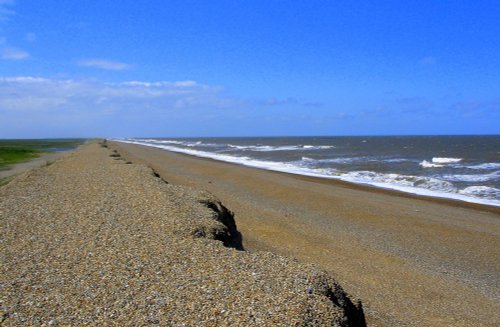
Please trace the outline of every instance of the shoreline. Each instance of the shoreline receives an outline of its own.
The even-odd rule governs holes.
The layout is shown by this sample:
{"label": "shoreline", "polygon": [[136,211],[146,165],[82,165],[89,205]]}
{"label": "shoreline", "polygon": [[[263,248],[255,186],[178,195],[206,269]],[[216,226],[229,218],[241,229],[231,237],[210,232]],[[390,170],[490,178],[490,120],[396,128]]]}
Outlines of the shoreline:
{"label": "shoreline", "polygon": [[298,173],[288,172],[270,169],[241,164],[233,162],[185,153],[180,151],[169,150],[147,145],[127,142],[119,140],[111,140],[109,141],[148,147],[161,151],[171,152],[182,156],[191,157],[201,160],[206,160],[211,162],[228,164],[252,169],[256,169],[289,176],[300,179],[313,181],[319,183],[336,185],[354,189],[377,193],[381,193],[409,198],[422,200],[474,209],[488,211],[500,214],[500,205],[498,206],[491,204],[480,203],[451,198],[420,194],[374,185],[367,183],[358,183],[335,178],[307,175]]}
{"label": "shoreline", "polygon": [[500,230],[498,208],[450,200],[425,197],[345,182],[265,170],[138,145],[115,142],[109,142],[111,148],[115,149],[127,160],[148,165],[164,179],[172,183],[206,189],[223,201],[235,214],[236,223],[242,234],[245,248],[251,250],[264,250],[291,256],[303,262],[316,264],[333,273],[349,292],[362,299],[369,324],[375,326],[409,325],[432,326],[451,325],[466,326],[478,321],[485,325],[494,325],[500,321],[498,300],[500,292],[494,274],[500,267],[498,260]]}
{"label": "shoreline", "polygon": [[450,204],[461,204],[472,205],[472,207],[477,208],[482,207],[493,208],[494,212],[500,212],[500,205],[485,202],[478,198],[462,196],[457,193],[449,193],[449,196],[436,194],[436,195],[427,194],[432,191],[424,189],[420,190],[417,188],[407,191],[399,189],[397,185],[393,187],[389,186],[379,185],[381,183],[359,182],[344,180],[339,177],[332,177],[309,174],[289,171],[285,171],[253,165],[235,162],[229,160],[217,159],[207,155],[208,156],[187,153],[181,149],[168,149],[140,143],[120,140],[111,140],[114,142],[119,142],[128,144],[132,144],[149,147],[161,150],[198,158],[206,160],[210,160],[257,169],[258,169],[296,176],[317,179],[342,183],[349,185],[359,186],[368,189],[372,189],[393,192],[393,194],[402,194],[403,196],[408,195],[412,197],[434,199],[441,201],[449,201]]}

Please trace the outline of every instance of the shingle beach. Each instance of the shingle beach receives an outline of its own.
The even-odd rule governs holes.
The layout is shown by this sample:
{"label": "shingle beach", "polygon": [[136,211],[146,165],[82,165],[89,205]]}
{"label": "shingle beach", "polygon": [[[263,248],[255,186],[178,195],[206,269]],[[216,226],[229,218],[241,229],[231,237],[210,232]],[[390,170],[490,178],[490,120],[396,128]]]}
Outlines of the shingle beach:
{"label": "shingle beach", "polygon": [[109,141],[108,145],[126,160],[151,166],[162,178],[174,184],[209,190],[233,212],[239,230],[243,236],[243,245],[248,252],[263,250],[295,258],[330,272],[349,294],[361,299],[367,322],[369,326],[454,326],[500,326],[500,208],[435,198],[428,198],[333,180],[276,172],[181,154],[145,146]]}
{"label": "shingle beach", "polygon": [[363,326],[364,319],[360,303],[355,299],[350,299],[332,277],[312,265],[301,263],[283,256],[266,252],[241,251],[241,238],[230,212],[214,196],[203,190],[170,184],[144,165],[130,164],[104,145],[94,142],[70,153],[50,166],[35,169],[19,176],[0,190],[0,322],[5,326],[28,325],[62,326],[67,325],[96,325],[141,326],[145,325],[204,326],[230,325],[234,326],[271,325]]}

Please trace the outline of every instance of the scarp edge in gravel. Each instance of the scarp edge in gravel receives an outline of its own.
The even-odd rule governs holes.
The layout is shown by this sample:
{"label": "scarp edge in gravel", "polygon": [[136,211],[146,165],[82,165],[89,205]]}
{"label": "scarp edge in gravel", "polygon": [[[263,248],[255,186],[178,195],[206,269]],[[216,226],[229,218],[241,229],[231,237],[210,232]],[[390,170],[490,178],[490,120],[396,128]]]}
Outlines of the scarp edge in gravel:
{"label": "scarp edge in gravel", "polygon": [[208,192],[171,184],[161,179],[149,167],[128,163],[116,152],[109,150],[104,142],[85,145],[49,166],[35,169],[21,175],[0,189],[0,322],[5,326],[28,325],[167,325],[180,326],[253,325],[366,326],[361,302],[352,300],[332,277],[313,266],[271,253],[243,251],[233,214]]}

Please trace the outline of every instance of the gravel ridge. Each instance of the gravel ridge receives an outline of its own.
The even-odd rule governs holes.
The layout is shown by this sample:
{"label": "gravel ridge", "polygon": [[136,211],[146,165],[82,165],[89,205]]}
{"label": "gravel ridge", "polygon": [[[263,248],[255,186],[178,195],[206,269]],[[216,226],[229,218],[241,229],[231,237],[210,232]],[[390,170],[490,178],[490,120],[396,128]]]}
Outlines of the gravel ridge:
{"label": "gravel ridge", "polygon": [[102,325],[231,326],[272,325],[365,326],[361,303],[350,298],[332,277],[313,266],[271,253],[241,251],[241,239],[230,211],[208,192],[170,184],[160,178],[148,167],[129,163],[103,145],[95,142],[83,146],[47,167],[35,169],[19,176],[0,190],[0,324],[5,326],[28,325]]}

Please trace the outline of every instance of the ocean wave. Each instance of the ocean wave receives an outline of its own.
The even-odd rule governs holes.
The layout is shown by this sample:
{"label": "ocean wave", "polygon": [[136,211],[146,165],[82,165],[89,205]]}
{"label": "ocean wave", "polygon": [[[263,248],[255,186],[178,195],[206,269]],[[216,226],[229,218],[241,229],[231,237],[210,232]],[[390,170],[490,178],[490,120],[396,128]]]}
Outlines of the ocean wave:
{"label": "ocean wave", "polygon": [[455,163],[459,162],[463,160],[462,158],[457,158],[439,157],[433,157],[432,160],[433,163],[439,163],[443,164],[450,163]]}
{"label": "ocean wave", "polygon": [[351,163],[356,161],[360,161],[360,158],[354,157],[348,158],[350,157],[344,158],[340,158],[320,159],[315,159],[307,157],[302,157],[302,161],[313,163],[333,163],[342,164]]}
{"label": "ocean wave", "polygon": [[209,143],[205,143],[201,141],[184,141],[174,140],[152,139],[130,139],[128,140],[160,144],[171,144],[184,146],[191,147],[227,147],[235,149],[261,152],[284,151],[307,150],[316,150],[331,149],[336,147],[332,145],[285,145],[281,146],[263,145],[243,145],[227,144]]}
{"label": "ocean wave", "polygon": [[398,163],[405,162],[414,161],[414,160],[403,158],[393,158],[391,159],[382,159],[382,161],[390,163]]}
{"label": "ocean wave", "polygon": [[329,177],[338,175],[338,172],[333,168],[310,168],[301,166],[294,162],[279,162],[254,159],[247,156],[240,156],[230,155],[187,148],[182,148],[170,145],[162,145],[145,142],[138,140],[126,139],[128,140],[116,140],[121,142],[141,145],[158,148],[174,152],[182,153],[200,157],[209,158],[216,160],[223,161],[259,168],[297,174],[318,177]]}
{"label": "ocean wave", "polygon": [[163,140],[149,139],[145,139],[147,140],[142,140],[140,141],[148,142],[164,144],[177,144],[181,145],[185,143],[185,142],[178,141],[172,140]]}
{"label": "ocean wave", "polygon": [[[181,148],[175,145],[159,144],[130,139],[128,140],[115,140],[117,141],[154,147],[174,152],[178,152],[200,157],[204,157],[253,167],[289,173],[323,178],[338,179],[354,183],[371,185],[377,187],[396,190],[408,193],[436,197],[455,199],[464,201],[491,205],[500,206],[500,195],[496,191],[479,186],[474,188],[466,188],[460,191],[448,180],[444,180],[441,178],[382,173],[378,173],[370,171],[340,172],[332,168],[314,168],[301,166],[302,162],[279,162],[254,159],[247,156],[236,156],[198,150],[190,148]],[[495,179],[500,172],[495,172]]]}
{"label": "ocean wave", "polygon": [[418,164],[424,168],[438,168],[445,167],[445,165],[438,164],[432,163],[426,160],[424,160]]}
{"label": "ocean wave", "polygon": [[500,190],[492,187],[484,186],[471,186],[459,191],[460,194],[476,197],[480,198],[493,199],[500,198]]}
{"label": "ocean wave", "polygon": [[424,168],[440,168],[444,167],[459,168],[467,168],[471,166],[467,166],[459,164],[457,164],[463,160],[463,158],[440,157],[439,157],[433,157],[430,162],[426,160],[424,160],[418,164]]}
{"label": "ocean wave", "polygon": [[177,145],[191,147],[220,147],[225,145],[214,143],[204,143],[201,141],[183,141],[173,140],[151,139],[134,139],[132,140],[138,141],[157,144],[164,144]]}
{"label": "ocean wave", "polygon": [[500,169],[500,163],[482,163],[484,164],[472,165],[463,165],[455,166],[458,168],[465,168],[479,170],[487,170]]}
{"label": "ocean wave", "polygon": [[303,145],[302,147],[303,149],[312,150],[330,149],[335,148],[335,146],[331,145],[323,145],[319,146],[309,145]]}
{"label": "ocean wave", "polygon": [[229,144],[227,145],[231,148],[235,148],[241,150],[257,151],[261,152],[274,151],[298,150],[298,146],[278,146],[258,145],[247,145],[249,146],[241,145],[237,145]]}
{"label": "ocean wave", "polygon": [[482,182],[491,181],[495,180],[500,179],[500,171],[496,171],[488,174],[455,174],[443,175],[439,177],[449,181],[466,182]]}
{"label": "ocean wave", "polygon": [[247,146],[235,145],[231,144],[227,144],[228,147],[232,148],[241,149],[245,149],[249,147]]}
{"label": "ocean wave", "polygon": [[227,146],[241,150],[245,150],[261,152],[282,151],[310,150],[314,150],[329,149],[334,148],[334,146],[324,146],[302,145],[279,146],[261,145],[241,145],[227,144]]}
{"label": "ocean wave", "polygon": [[311,158],[306,156],[302,156],[302,161],[312,163],[324,163],[343,164],[347,164],[357,162],[378,162],[395,163],[408,162],[413,160],[402,158],[394,158],[390,159],[373,157],[341,157],[337,158],[317,159]]}
{"label": "ocean wave", "polygon": [[191,147],[203,145],[204,144],[200,141],[196,141],[198,142],[187,142],[183,144],[190,147]]}
{"label": "ocean wave", "polygon": [[371,185],[383,188],[391,189],[413,194],[452,199],[468,202],[484,204],[496,206],[500,206],[500,191],[494,188],[483,186],[474,186],[468,187],[462,190],[458,190],[452,183],[435,178],[425,178],[413,176],[404,176],[396,174],[382,174],[371,172],[353,172],[342,175],[340,179],[351,182]]}
{"label": "ocean wave", "polygon": [[363,182],[373,182],[384,183],[408,187],[413,187],[427,189],[427,190],[451,193],[457,192],[457,188],[452,183],[435,178],[427,177],[421,177],[408,175],[404,175],[392,173],[378,173],[370,171],[358,171],[347,173],[342,177],[349,179],[354,179]]}
{"label": "ocean wave", "polygon": [[200,141],[197,142],[196,142],[187,143],[183,144],[189,147],[223,147],[226,145],[214,143],[204,143]]}

